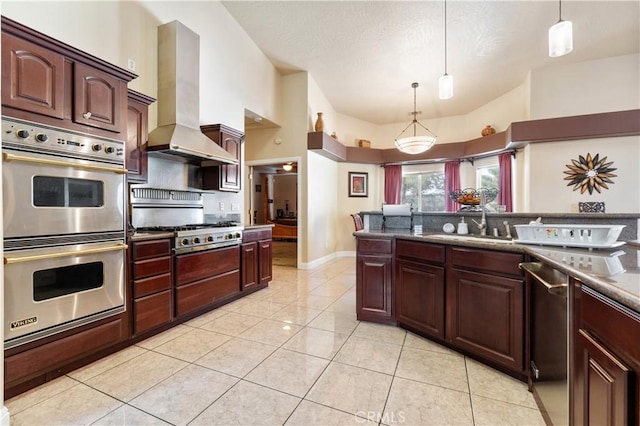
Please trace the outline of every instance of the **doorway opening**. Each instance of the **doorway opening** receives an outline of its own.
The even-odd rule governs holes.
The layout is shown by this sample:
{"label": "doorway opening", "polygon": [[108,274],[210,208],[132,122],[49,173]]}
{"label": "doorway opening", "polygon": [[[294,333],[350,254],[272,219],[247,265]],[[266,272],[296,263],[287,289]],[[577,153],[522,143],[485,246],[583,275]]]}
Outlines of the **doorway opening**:
{"label": "doorway opening", "polygon": [[250,172],[252,185],[249,203],[250,207],[250,223],[255,225],[264,224],[269,224],[273,225],[272,231],[273,265],[293,267],[297,267],[298,257],[298,228],[299,206],[298,161],[296,159],[289,161],[270,162],[267,164],[254,164],[250,166]]}

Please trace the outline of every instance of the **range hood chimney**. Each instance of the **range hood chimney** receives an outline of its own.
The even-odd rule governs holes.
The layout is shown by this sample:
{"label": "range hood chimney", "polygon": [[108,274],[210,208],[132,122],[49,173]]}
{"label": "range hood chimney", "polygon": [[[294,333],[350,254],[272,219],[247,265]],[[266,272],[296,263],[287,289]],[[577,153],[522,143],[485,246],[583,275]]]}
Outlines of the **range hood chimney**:
{"label": "range hood chimney", "polygon": [[238,164],[237,159],[206,136],[200,131],[199,118],[199,57],[200,49],[199,36],[177,20],[158,27],[158,127],[149,134],[148,151],[179,156],[188,161],[198,163],[206,159],[209,164],[213,163],[228,164]]}

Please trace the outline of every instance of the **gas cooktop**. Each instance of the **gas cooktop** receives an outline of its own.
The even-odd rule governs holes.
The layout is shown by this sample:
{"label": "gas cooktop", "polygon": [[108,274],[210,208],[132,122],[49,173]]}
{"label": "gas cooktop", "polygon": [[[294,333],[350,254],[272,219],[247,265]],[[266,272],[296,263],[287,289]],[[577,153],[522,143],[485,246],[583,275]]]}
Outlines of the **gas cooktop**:
{"label": "gas cooktop", "polygon": [[222,222],[212,223],[192,224],[169,226],[160,226],[140,227],[136,228],[136,231],[141,232],[173,232],[194,231],[207,229],[214,228],[234,228],[240,226],[240,224],[236,222],[230,221],[226,221]]}

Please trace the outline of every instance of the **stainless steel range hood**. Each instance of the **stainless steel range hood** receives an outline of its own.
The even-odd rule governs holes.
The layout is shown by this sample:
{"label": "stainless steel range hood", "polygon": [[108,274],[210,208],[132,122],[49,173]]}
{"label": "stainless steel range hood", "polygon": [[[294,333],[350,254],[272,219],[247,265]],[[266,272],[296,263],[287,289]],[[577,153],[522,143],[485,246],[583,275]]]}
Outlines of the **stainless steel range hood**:
{"label": "stainless steel range hood", "polygon": [[237,159],[210,139],[201,133],[199,126],[199,59],[200,47],[198,35],[178,21],[173,21],[158,27],[158,127],[149,134],[148,151],[152,153],[170,154],[195,163],[205,160],[222,164],[238,164]]}

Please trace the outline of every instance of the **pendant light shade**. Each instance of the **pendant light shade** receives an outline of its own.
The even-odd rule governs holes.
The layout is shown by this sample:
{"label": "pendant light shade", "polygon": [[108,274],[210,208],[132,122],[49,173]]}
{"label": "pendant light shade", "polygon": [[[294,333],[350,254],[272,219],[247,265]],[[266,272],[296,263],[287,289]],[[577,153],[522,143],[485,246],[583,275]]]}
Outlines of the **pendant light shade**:
{"label": "pendant light shade", "polygon": [[550,27],[548,32],[549,54],[550,57],[557,57],[565,55],[569,53],[573,50],[572,23],[571,21],[566,21],[562,20],[561,9],[561,0],[559,0],[559,21],[551,27]]}
{"label": "pendant light shade", "polygon": [[445,73],[444,75],[439,78],[439,99],[450,99],[453,95],[453,77]]}
{"label": "pendant light shade", "polygon": [[438,87],[439,85],[439,98],[444,100],[453,97],[453,77],[447,73],[447,11],[446,0],[444,2],[444,75],[439,78]]}
{"label": "pendant light shade", "polygon": [[[411,86],[414,90],[414,111],[411,113],[414,117],[412,121],[398,136],[395,140],[395,144],[398,150],[405,153],[414,155],[425,152],[434,145],[437,137],[427,128],[418,122],[416,118],[418,113],[416,109],[416,90],[419,85],[416,81]],[[417,126],[421,127],[428,132],[428,135],[421,136],[417,135]],[[402,136],[413,125],[413,136]]]}

